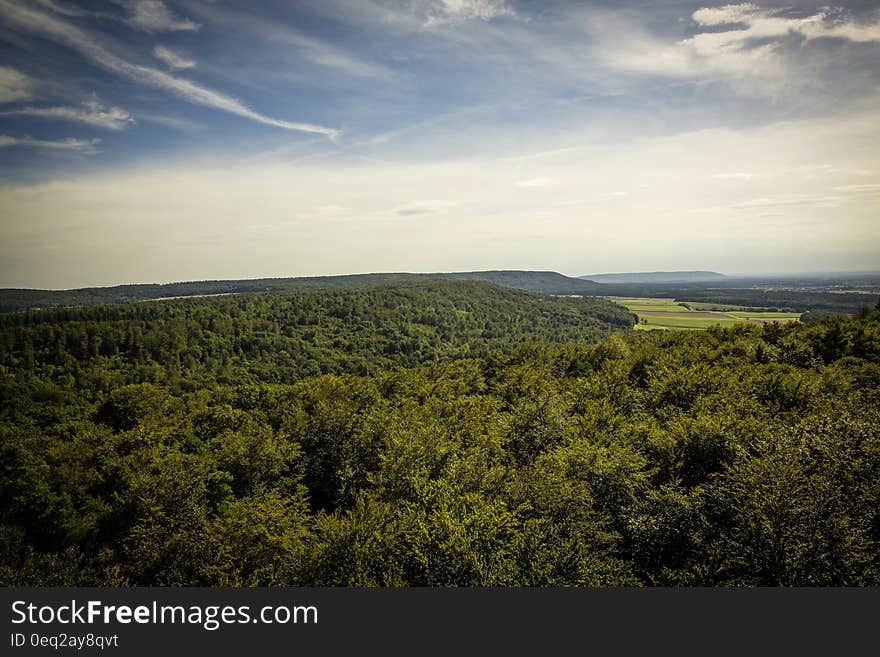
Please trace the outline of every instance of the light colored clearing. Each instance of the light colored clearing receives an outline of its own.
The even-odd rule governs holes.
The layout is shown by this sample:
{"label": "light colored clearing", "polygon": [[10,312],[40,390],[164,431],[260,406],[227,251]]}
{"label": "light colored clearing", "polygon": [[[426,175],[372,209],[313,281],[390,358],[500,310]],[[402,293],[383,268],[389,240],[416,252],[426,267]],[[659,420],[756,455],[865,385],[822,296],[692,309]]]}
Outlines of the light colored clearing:
{"label": "light colored clearing", "polygon": [[745,311],[741,312],[731,312],[726,314],[743,319],[760,321],[765,323],[775,321],[783,322],[798,321],[802,313],[780,312],[776,312],[768,311],[764,312],[754,311]]}
{"label": "light colored clearing", "polygon": [[704,330],[704,327],[675,327],[653,324],[638,324],[634,326],[634,330],[647,332],[658,331],[678,330],[683,331]]}
{"label": "light colored clearing", "polygon": [[637,312],[641,315],[652,316],[679,315],[694,318],[712,318],[720,320],[729,319],[731,315],[723,313],[704,311],[686,311],[682,313],[679,311],[669,311],[641,310]]}
{"label": "light colored clearing", "polygon": [[651,327],[656,327],[682,329],[705,329],[715,325],[730,326],[747,320],[730,317],[699,317],[701,316],[690,317],[688,313],[664,313],[653,315],[639,315],[640,326],[641,324]]}
{"label": "light colored clearing", "polygon": [[687,308],[671,298],[644,298],[622,297],[607,297],[612,301],[621,305],[634,312],[640,311],[661,312],[688,312]]}
{"label": "light colored clearing", "polygon": [[225,293],[199,294],[189,295],[171,296],[151,298],[140,300],[143,301],[167,301],[185,299],[201,298],[218,297],[236,295],[241,294],[238,292],[229,292]]}

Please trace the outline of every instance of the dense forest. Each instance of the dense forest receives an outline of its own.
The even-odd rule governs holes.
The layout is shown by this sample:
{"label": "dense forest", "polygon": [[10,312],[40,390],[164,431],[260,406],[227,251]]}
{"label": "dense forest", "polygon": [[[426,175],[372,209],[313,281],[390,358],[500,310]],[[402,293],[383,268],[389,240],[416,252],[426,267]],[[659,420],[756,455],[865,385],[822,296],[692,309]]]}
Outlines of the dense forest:
{"label": "dense forest", "polygon": [[584,297],[564,298],[532,294],[486,283],[430,281],[410,286],[376,286],[270,294],[262,294],[50,310],[0,316],[0,366],[8,372],[27,373],[89,393],[104,392],[121,384],[147,382],[165,385],[175,391],[217,384],[292,382],[305,376],[333,373],[371,374],[390,367],[417,365],[424,362],[485,355],[494,351],[508,351],[524,341],[565,342],[595,341],[616,328],[631,328],[636,318],[624,308],[605,300]]}
{"label": "dense forest", "polygon": [[573,295],[672,298],[685,301],[731,305],[787,312],[811,312],[815,314],[853,313],[876,298],[876,291],[880,286],[880,275],[869,272],[860,277],[842,274],[837,277],[806,279],[765,278],[751,279],[726,278],[718,274],[720,280],[660,284],[650,280],[650,275],[641,283],[606,283],[565,276],[556,272],[502,270],[421,274],[411,273],[378,273],[315,277],[201,281],[160,284],[144,284],[64,290],[0,289],[0,313],[20,312],[29,310],[128,303],[134,301],[194,296],[246,294],[293,291],[327,291],[384,286],[418,285],[427,283],[473,281],[491,283],[514,289],[559,296]]}
{"label": "dense forest", "polygon": [[555,299],[474,283],[429,283],[424,285],[145,303],[9,315],[0,321],[0,583],[7,585],[476,585],[880,585],[880,310],[804,324],[741,325],[702,332],[633,333],[631,315],[606,301]]}
{"label": "dense forest", "polygon": [[613,291],[605,291],[605,285],[564,276],[555,272],[502,270],[494,271],[459,272],[426,274],[408,273],[378,273],[312,277],[278,278],[242,280],[217,280],[153,284],[142,284],[61,290],[15,289],[0,289],[0,313],[33,309],[96,305],[188,296],[344,289],[351,289],[355,287],[415,285],[436,281],[458,282],[463,281],[478,281],[526,291],[558,295],[613,295]]}

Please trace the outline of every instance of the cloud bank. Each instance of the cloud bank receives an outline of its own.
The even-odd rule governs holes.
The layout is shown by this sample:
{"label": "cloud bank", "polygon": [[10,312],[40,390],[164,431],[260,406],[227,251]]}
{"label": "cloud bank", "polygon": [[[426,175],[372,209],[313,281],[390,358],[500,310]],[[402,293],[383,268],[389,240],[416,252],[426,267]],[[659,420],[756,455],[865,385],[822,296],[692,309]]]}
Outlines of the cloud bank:
{"label": "cloud bank", "polygon": [[[570,135],[572,145],[554,157],[517,161],[486,156],[416,163],[363,161],[357,164],[266,162],[252,165],[193,161],[159,162],[152,166],[31,185],[0,188],[0,206],[18,221],[3,228],[0,251],[0,286],[35,284],[51,287],[156,280],[177,280],[399,270],[430,271],[504,268],[551,269],[570,274],[617,269],[711,268],[728,272],[874,268],[880,244],[876,223],[880,205],[880,139],[872,113],[833,120],[788,122],[755,129],[698,131],[607,146]],[[521,187],[518,182],[552,178],[553,184]],[[538,152],[537,144],[523,143],[522,154]]]}

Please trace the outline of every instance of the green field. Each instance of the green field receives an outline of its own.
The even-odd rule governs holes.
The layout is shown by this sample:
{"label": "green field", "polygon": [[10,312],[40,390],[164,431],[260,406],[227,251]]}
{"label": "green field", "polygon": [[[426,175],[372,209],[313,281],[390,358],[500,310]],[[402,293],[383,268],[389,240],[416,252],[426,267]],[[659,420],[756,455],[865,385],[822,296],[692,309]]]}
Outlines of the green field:
{"label": "green field", "polygon": [[720,318],[688,317],[688,313],[664,313],[664,317],[653,315],[649,316],[639,315],[639,324],[635,327],[640,330],[689,329],[703,330],[715,325],[728,326],[748,320],[733,318]]}
{"label": "green field", "polygon": [[688,312],[687,308],[671,298],[650,298],[628,297],[609,297],[609,299],[621,305],[634,312],[643,311],[670,312]]}
{"label": "green field", "polygon": [[691,304],[692,310],[674,299],[664,298],[660,299],[632,297],[610,297],[614,301],[638,315],[639,323],[635,326],[635,330],[704,330],[712,326],[730,326],[737,323],[745,322],[758,323],[799,321],[800,313],[765,311],[759,309],[727,310],[722,311],[712,309],[710,304]]}
{"label": "green field", "polygon": [[744,319],[768,322],[777,321],[781,322],[790,321],[797,321],[800,317],[800,313],[763,311],[746,311],[742,312],[730,312],[725,314]]}

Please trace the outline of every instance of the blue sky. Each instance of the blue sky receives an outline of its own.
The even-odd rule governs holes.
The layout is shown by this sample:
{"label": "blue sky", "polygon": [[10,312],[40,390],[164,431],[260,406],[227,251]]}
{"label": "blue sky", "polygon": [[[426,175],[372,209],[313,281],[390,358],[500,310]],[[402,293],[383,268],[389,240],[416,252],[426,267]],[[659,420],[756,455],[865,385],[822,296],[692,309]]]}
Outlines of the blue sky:
{"label": "blue sky", "polygon": [[0,286],[56,288],[136,282],[392,271],[428,271],[500,268],[549,269],[571,274],[621,270],[712,269],[731,273],[880,269],[880,93],[880,17],[875,2],[718,4],[695,2],[574,2],[491,0],[234,1],[230,0],[0,0]]}

